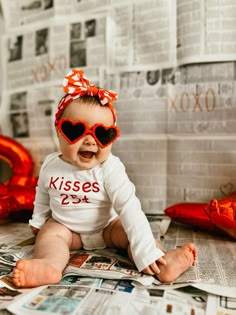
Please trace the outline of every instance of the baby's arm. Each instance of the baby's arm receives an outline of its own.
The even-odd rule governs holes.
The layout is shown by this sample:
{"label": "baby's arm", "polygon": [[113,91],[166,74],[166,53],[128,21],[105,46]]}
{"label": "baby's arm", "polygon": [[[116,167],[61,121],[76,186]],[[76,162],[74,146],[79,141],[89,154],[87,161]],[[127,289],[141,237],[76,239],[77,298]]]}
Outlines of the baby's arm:
{"label": "baby's arm", "polygon": [[136,266],[139,271],[146,270],[146,267],[148,272],[153,274],[154,271],[158,273],[159,269],[159,265],[163,264],[164,262],[163,258],[159,259],[166,254],[160,249],[161,245],[157,246],[149,223],[143,211],[139,200],[135,194],[135,187],[128,177],[126,173],[123,165],[118,158],[112,157],[114,158],[108,160],[103,166],[104,171],[105,185],[106,190],[115,210],[119,216],[122,225],[129,241],[131,254]]}

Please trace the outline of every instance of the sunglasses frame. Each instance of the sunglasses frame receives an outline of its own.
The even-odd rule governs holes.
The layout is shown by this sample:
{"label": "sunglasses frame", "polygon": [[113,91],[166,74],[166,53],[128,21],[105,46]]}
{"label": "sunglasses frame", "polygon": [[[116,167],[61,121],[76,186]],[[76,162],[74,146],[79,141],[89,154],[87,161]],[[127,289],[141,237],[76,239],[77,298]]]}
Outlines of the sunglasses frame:
{"label": "sunglasses frame", "polygon": [[[74,121],[69,118],[61,118],[58,122],[57,126],[56,126],[59,132],[69,144],[74,144],[85,136],[89,134],[93,137],[98,145],[102,148],[104,148],[110,145],[118,138],[120,134],[120,130],[119,129],[116,125],[106,126],[105,125],[101,123],[97,123],[90,128],[89,127],[87,123],[85,121],[81,120]],[[83,125],[85,129],[83,133],[80,136],[73,140],[70,140],[64,132],[63,133],[62,125],[64,122],[68,122],[73,126],[74,126],[78,124],[82,124]],[[115,130],[116,134],[114,138],[110,141],[108,143],[104,144],[97,138],[96,134],[96,130],[98,127],[102,127],[105,131],[109,131],[111,129]]]}

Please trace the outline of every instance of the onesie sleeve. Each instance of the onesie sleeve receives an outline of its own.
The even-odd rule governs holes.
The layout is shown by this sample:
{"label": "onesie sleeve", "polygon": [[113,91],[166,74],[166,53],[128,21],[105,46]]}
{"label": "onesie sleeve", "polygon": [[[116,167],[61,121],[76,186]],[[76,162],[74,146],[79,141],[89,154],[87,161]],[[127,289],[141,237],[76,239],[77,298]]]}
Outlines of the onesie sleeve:
{"label": "onesie sleeve", "polygon": [[163,251],[157,248],[155,240],[149,223],[141,207],[141,204],[135,193],[135,186],[129,179],[126,173],[125,168],[119,158],[113,156],[107,160],[104,165],[104,171],[105,187],[111,201],[115,210],[120,217],[121,222],[127,235],[130,245],[132,255],[137,268],[141,271],[155,261],[164,255]]}
{"label": "onesie sleeve", "polygon": [[45,223],[51,215],[50,204],[50,200],[47,188],[45,187],[44,180],[46,170],[45,170],[47,165],[50,160],[49,156],[48,156],[42,165],[39,175],[39,177],[36,189],[36,194],[34,202],[34,208],[33,212],[32,219],[29,220],[29,224],[34,227],[40,229]]}

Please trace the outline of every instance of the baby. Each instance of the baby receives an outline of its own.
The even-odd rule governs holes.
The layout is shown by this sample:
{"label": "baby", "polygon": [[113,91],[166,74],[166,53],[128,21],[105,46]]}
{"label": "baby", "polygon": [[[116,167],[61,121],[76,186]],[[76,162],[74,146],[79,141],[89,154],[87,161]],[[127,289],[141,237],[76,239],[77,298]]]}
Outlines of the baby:
{"label": "baby", "polygon": [[66,94],[59,103],[55,119],[55,125],[61,152],[50,154],[45,160],[41,168],[36,193],[34,213],[30,223],[31,228],[36,237],[33,259],[18,261],[13,272],[13,282],[19,287],[34,287],[59,282],[62,277],[62,272],[69,260],[70,251],[82,248],[89,250],[98,249],[107,247],[127,250],[129,257],[135,264],[138,270],[150,275],[156,275],[161,282],[171,282],[195,263],[197,251],[194,245],[190,243],[166,253],[162,249],[161,245],[155,241],[148,221],[135,194],[135,188],[129,179],[119,158],[111,154],[112,143],[119,137],[119,129],[116,124],[116,114],[112,102],[116,100],[117,95],[110,91],[97,88],[88,81],[81,70],[73,70],[64,78],[64,90]]}

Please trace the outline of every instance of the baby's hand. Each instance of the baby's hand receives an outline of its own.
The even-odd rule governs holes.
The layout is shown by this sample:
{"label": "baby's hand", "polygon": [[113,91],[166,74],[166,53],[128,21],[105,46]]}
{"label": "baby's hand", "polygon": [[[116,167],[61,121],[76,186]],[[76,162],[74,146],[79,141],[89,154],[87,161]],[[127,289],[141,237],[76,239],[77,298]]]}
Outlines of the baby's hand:
{"label": "baby's hand", "polygon": [[39,231],[39,229],[32,226],[30,226],[31,230],[34,235],[37,235]]}
{"label": "baby's hand", "polygon": [[153,263],[151,264],[147,267],[142,270],[145,274],[154,275],[158,275],[160,272],[160,268],[159,270],[158,264],[165,265],[166,265],[166,260],[162,257],[161,257]]}

